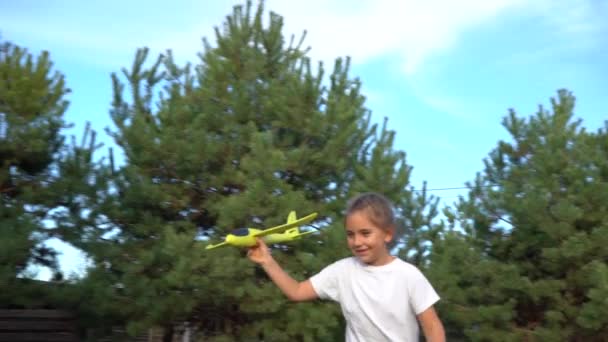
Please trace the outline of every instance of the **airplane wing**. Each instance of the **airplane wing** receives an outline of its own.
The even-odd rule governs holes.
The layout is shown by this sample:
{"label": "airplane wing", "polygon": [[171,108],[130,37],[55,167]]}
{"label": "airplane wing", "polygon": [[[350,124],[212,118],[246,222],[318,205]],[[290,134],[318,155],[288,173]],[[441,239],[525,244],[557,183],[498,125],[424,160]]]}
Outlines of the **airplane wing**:
{"label": "airplane wing", "polygon": [[211,245],[207,245],[205,249],[207,250],[216,248],[221,247],[225,245],[227,245],[227,243],[225,241],[214,245],[210,244]]}
{"label": "airplane wing", "polygon": [[296,234],[293,238],[293,240],[299,239],[304,236],[318,232],[316,231],[307,231],[305,232],[300,232],[297,236]]}
{"label": "airplane wing", "polygon": [[303,217],[291,222],[263,230],[257,233],[253,234],[254,237],[260,237],[265,236],[270,234],[281,233],[290,228],[302,225],[311,221],[317,216],[317,213],[313,213]]}

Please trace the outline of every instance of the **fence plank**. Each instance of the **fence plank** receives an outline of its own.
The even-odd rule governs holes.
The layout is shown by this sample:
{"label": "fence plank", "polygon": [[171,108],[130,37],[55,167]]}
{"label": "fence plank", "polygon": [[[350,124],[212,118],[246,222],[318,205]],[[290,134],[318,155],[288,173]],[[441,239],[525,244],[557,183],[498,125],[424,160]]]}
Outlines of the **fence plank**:
{"label": "fence plank", "polygon": [[39,310],[35,309],[29,310],[20,310],[0,309],[0,318],[36,318],[59,319],[72,319],[73,315],[68,312],[60,310]]}
{"label": "fence plank", "polygon": [[60,310],[14,310],[2,309],[0,312],[0,342],[39,342],[43,341],[56,342],[74,342],[79,340],[73,315],[68,312]]}
{"label": "fence plank", "polygon": [[0,342],[39,342],[43,341],[54,342],[75,342],[79,340],[74,334],[66,333],[61,333],[55,332],[51,333],[47,332],[43,333],[14,333],[0,332]]}
{"label": "fence plank", "polygon": [[49,320],[45,321],[35,320],[14,320],[8,321],[0,320],[0,331],[73,331],[75,330],[73,322],[68,321],[55,321]]}

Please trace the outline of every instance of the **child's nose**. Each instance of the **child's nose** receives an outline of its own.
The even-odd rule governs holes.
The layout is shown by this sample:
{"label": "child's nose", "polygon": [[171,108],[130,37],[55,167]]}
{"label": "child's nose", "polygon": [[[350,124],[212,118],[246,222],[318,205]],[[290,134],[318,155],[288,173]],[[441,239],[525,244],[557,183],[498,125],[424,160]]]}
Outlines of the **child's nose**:
{"label": "child's nose", "polygon": [[363,240],[361,236],[357,235],[355,235],[354,239],[354,243],[355,245],[359,245],[361,244]]}

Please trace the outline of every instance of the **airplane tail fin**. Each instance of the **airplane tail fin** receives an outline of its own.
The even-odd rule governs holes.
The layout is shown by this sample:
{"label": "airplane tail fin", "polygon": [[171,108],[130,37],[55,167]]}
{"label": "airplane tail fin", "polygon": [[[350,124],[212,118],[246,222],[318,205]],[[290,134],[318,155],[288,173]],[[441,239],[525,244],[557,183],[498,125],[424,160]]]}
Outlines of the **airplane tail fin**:
{"label": "airplane tail fin", "polygon": [[[289,236],[293,236],[298,234],[299,232],[299,226],[294,226],[296,227],[291,228],[286,231],[286,234]],[[297,216],[295,211],[292,211],[288,214],[287,221],[288,224],[297,220]]]}
{"label": "airplane tail fin", "polygon": [[[314,231],[302,232],[301,233],[300,228],[301,227],[298,226],[291,228],[286,231],[286,234],[294,239],[298,239],[304,236],[309,234],[314,233]],[[297,220],[296,212],[295,211],[291,211],[288,216],[287,219],[287,223],[289,223],[293,222]]]}
{"label": "airplane tail fin", "polygon": [[287,223],[289,223],[293,222],[297,220],[296,212],[295,211],[291,211],[288,215],[287,219]]}

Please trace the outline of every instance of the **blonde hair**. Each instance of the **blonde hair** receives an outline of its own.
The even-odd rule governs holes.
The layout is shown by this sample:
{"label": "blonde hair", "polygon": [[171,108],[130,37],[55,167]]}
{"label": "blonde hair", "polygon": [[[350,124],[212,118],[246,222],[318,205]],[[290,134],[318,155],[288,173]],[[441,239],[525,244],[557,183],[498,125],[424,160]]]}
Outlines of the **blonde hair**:
{"label": "blonde hair", "polygon": [[378,193],[372,192],[365,192],[351,199],[348,203],[345,218],[356,212],[365,211],[372,222],[379,227],[385,230],[391,230],[395,228],[395,219],[392,202],[384,196]]}

